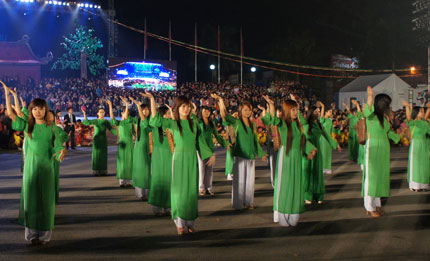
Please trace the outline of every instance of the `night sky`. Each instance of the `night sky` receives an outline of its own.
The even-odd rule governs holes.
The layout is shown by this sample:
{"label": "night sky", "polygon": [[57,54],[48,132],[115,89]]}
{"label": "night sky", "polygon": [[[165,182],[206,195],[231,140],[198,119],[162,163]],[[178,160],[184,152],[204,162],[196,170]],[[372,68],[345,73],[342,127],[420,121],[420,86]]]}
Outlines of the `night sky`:
{"label": "night sky", "polygon": [[[368,1],[318,0],[314,1],[195,1],[116,1],[117,19],[125,23],[143,29],[144,17],[147,17],[148,31],[167,36],[169,18],[172,22],[173,38],[188,43],[193,43],[194,22],[198,23],[199,45],[216,49],[216,29],[219,24],[221,28],[222,50],[240,54],[239,27],[243,27],[245,55],[260,58],[293,63],[326,66],[330,65],[331,54],[342,54],[359,58],[361,68],[380,69],[407,68],[413,65],[425,68],[427,50],[417,42],[416,34],[412,30],[412,1],[406,0],[382,1]],[[121,27],[118,54],[123,57],[143,57],[143,36]],[[187,78],[192,75],[193,56],[191,52],[179,47],[173,47],[173,58],[178,60],[180,68],[187,67]],[[151,59],[168,59],[167,44],[154,39],[149,39],[147,57]],[[216,58],[201,55],[199,62],[205,65],[215,62]]]}
{"label": "night sky", "polygon": [[[245,56],[304,65],[330,66],[331,54],[341,54],[360,59],[360,68],[371,69],[397,69],[415,66],[424,73],[427,63],[427,49],[417,41],[417,33],[412,30],[413,8],[411,0],[399,0],[381,1],[361,0],[347,1],[343,0],[265,1],[159,1],[115,0],[115,7],[118,21],[140,29],[144,29],[144,17],[147,18],[148,31],[168,37],[168,23],[170,18],[172,25],[172,34],[174,39],[192,44],[194,40],[194,24],[198,23],[198,45],[213,49],[217,49],[217,25],[221,27],[221,50],[230,53],[240,54],[240,42],[239,29],[243,28]],[[27,11],[27,15],[23,17],[23,11],[9,10],[7,14],[3,8],[0,18],[0,37],[13,41],[28,33],[31,38],[31,44],[36,54],[43,56],[49,51],[53,51],[55,57],[61,56],[60,44],[63,36],[73,31],[73,20],[65,14],[45,13],[37,19],[37,11]],[[117,48],[119,57],[143,59],[144,35],[119,26],[119,42]],[[178,61],[179,82],[194,80],[194,55],[192,51],[180,47],[172,46],[173,59]],[[154,60],[168,59],[168,43],[148,38],[147,58]],[[107,28],[97,19],[87,20],[90,16],[81,12],[79,22],[94,27],[107,48]],[[216,64],[217,57],[199,54],[199,79],[208,80],[210,63]],[[236,63],[222,60],[221,72],[223,76],[238,72],[240,66]],[[91,2],[101,4],[104,9],[108,8],[107,0]],[[297,70],[290,67],[282,67],[291,70]],[[243,68],[249,71],[249,65]],[[257,67],[258,72],[264,71]]]}

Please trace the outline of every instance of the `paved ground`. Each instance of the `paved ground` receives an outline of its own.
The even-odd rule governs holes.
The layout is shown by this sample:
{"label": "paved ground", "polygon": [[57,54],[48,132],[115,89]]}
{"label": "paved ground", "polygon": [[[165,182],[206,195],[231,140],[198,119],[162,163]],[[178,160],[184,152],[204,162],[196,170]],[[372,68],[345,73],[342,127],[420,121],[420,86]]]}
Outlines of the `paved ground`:
{"label": "paved ground", "polygon": [[137,200],[132,189],[120,188],[114,175],[116,148],[109,147],[109,177],[92,177],[91,172],[91,152],[89,148],[81,148],[70,153],[61,167],[61,184],[60,203],[56,209],[55,227],[52,240],[48,245],[34,247],[24,241],[24,229],[17,224],[21,179],[19,171],[20,153],[0,153],[0,259],[71,259],[83,258],[112,259],[125,258],[140,259],[263,260],[325,260],[329,259],[350,260],[388,259],[393,260],[430,260],[430,193],[413,193],[408,190],[406,180],[407,148],[394,148],[392,152],[391,177],[391,195],[385,206],[387,215],[379,219],[366,217],[361,196],[361,173],[358,166],[347,161],[345,153],[334,153],[334,174],[326,177],[327,195],[323,206],[312,206],[302,215],[298,228],[284,228],[272,222],[272,203],[273,197],[268,170],[262,161],[257,162],[255,202],[256,209],[252,211],[236,211],[231,208],[231,182],[226,180],[224,174],[224,153],[218,153],[214,182],[216,194],[212,197],[203,197],[199,202],[199,217],[196,224],[198,233],[194,235],[177,236],[175,226],[169,217],[154,217],[148,203]]}

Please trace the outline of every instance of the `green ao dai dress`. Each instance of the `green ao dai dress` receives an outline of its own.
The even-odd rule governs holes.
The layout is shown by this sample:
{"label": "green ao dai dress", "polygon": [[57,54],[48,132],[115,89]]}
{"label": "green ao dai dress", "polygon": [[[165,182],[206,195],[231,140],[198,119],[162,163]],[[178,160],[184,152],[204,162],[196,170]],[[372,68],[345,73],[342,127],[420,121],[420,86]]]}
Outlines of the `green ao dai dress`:
{"label": "green ao dai dress", "polygon": [[107,142],[106,131],[108,130],[115,135],[117,134],[116,130],[112,126],[108,120],[103,119],[99,119],[89,120],[85,119],[82,124],[86,126],[93,125],[94,127],[94,132],[92,144],[92,170],[95,175],[107,175]]}
{"label": "green ao dai dress", "polygon": [[362,195],[364,198],[364,204],[367,211],[376,211],[376,207],[381,207],[380,198],[383,197],[388,197],[390,194],[390,146],[389,139],[393,140],[396,144],[400,139],[400,137],[392,131],[389,122],[385,119],[382,127],[377,116],[374,112],[374,108],[373,104],[371,108],[366,107],[364,111],[364,116],[366,117],[367,135],[366,147],[362,185]]}

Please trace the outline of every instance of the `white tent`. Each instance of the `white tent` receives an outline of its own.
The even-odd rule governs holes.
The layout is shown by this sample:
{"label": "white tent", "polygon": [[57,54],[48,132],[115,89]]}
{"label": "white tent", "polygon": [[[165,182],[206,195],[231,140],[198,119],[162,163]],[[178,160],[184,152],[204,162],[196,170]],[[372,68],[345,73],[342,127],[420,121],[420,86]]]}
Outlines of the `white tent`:
{"label": "white tent", "polygon": [[367,86],[371,86],[373,89],[375,97],[377,94],[384,93],[390,96],[392,100],[392,110],[395,111],[403,108],[402,99],[408,101],[409,93],[412,89],[409,84],[408,84],[396,75],[394,74],[382,74],[378,75],[361,76],[351,82],[339,90],[338,108],[342,108],[342,104],[344,103],[351,107],[350,100],[355,99],[362,104],[367,101]]}

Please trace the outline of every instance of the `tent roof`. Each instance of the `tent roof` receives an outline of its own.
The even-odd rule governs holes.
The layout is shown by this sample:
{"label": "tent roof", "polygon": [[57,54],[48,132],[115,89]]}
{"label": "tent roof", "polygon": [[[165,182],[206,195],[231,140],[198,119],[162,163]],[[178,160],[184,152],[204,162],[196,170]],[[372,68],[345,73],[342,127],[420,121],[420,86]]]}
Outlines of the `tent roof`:
{"label": "tent roof", "polygon": [[367,86],[369,86],[373,87],[377,85],[389,77],[394,74],[380,74],[378,75],[360,76],[342,88],[341,87],[340,92],[356,92],[367,91]]}

